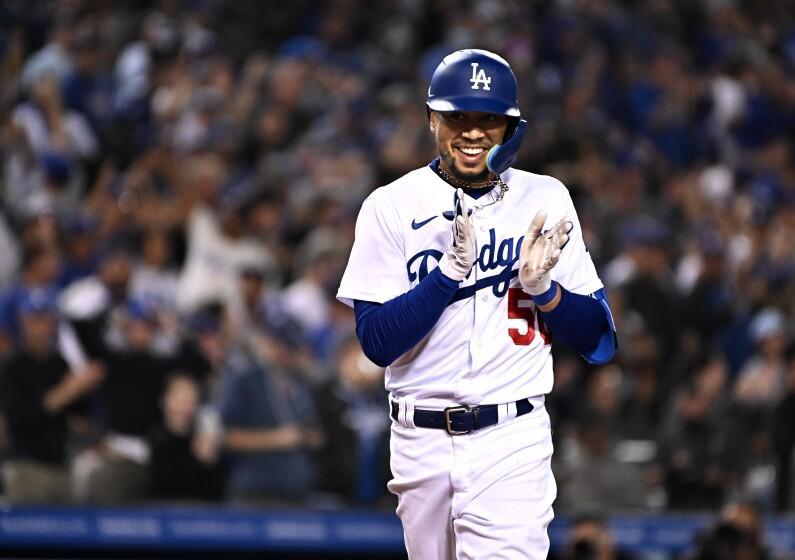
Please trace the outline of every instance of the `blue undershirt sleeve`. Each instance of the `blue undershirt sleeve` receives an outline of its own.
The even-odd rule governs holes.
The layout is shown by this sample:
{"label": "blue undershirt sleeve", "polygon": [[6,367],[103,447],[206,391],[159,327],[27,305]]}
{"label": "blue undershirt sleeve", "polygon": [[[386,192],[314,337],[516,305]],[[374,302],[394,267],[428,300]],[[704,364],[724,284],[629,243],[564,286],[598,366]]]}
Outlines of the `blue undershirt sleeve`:
{"label": "blue undershirt sleeve", "polygon": [[568,291],[561,286],[561,300],[554,309],[548,312],[540,312],[553,337],[562,341],[579,353],[590,363],[601,364],[608,362],[613,356],[617,348],[617,341],[613,319],[606,296],[602,288],[590,296],[581,295]]}
{"label": "blue undershirt sleeve", "polygon": [[414,346],[429,333],[440,317],[458,289],[459,283],[444,276],[437,267],[413,288],[407,292],[382,304],[360,300],[353,301],[356,320],[356,333],[365,354],[368,358],[381,367],[386,367]]}

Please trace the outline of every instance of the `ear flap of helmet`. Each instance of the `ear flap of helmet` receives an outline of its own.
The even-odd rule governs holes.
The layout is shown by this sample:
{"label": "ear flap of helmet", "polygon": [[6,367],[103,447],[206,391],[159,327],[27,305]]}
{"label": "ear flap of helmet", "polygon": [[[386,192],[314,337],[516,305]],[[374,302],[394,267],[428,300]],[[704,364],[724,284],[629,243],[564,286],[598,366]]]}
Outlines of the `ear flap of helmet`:
{"label": "ear flap of helmet", "polygon": [[493,146],[489,151],[487,158],[487,166],[490,171],[498,175],[505,171],[516,161],[517,153],[522,141],[528,122],[520,118],[513,133],[504,143]]}

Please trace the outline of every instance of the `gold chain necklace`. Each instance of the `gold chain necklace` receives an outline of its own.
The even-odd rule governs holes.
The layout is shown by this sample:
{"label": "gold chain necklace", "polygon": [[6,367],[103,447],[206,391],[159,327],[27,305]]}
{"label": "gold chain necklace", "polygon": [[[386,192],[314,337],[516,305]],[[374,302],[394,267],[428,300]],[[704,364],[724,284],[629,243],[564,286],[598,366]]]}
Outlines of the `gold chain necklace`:
{"label": "gold chain necklace", "polygon": [[449,183],[465,188],[486,188],[490,189],[496,186],[499,186],[499,190],[493,201],[488,204],[475,206],[477,208],[481,208],[500,202],[504,197],[509,188],[499,175],[498,175],[493,179],[485,183],[480,186],[474,187],[457,178],[451,176],[438,164],[437,169],[442,178]]}
{"label": "gold chain necklace", "polygon": [[442,168],[441,164],[438,164],[437,169],[444,180],[458,187],[467,188],[490,188],[498,184],[499,177],[489,180],[488,182],[471,184],[450,175]]}

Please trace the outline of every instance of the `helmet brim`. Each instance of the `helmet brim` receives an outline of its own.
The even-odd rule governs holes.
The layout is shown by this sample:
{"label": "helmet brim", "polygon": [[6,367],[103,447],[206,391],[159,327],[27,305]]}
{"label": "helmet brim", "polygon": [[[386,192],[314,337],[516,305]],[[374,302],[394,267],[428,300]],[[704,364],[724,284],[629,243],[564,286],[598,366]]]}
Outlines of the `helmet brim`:
{"label": "helmet brim", "polygon": [[429,109],[433,111],[443,112],[462,111],[469,111],[500,114],[511,117],[521,117],[520,110],[514,105],[507,104],[494,99],[471,96],[456,96],[454,97],[428,99],[426,103]]}

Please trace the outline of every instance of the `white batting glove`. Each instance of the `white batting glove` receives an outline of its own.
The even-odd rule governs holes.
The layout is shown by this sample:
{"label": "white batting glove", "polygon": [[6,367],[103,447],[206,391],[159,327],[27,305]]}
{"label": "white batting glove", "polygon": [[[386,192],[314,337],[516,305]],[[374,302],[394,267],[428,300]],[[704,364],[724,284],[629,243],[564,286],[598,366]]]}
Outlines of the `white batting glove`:
{"label": "white batting glove", "polygon": [[469,215],[470,211],[466,207],[463,190],[458,188],[455,195],[455,215],[452,228],[452,242],[450,246],[440,259],[439,268],[444,275],[453,280],[460,282],[468,275],[475,261],[475,237],[474,228]]}
{"label": "white batting glove", "polygon": [[519,280],[524,291],[532,296],[536,296],[547,292],[551,287],[550,270],[557,264],[562,250],[569,238],[568,234],[573,227],[573,223],[564,217],[548,232],[542,235],[542,229],[546,220],[546,212],[541,210],[534,217],[526,233],[520,252]]}

